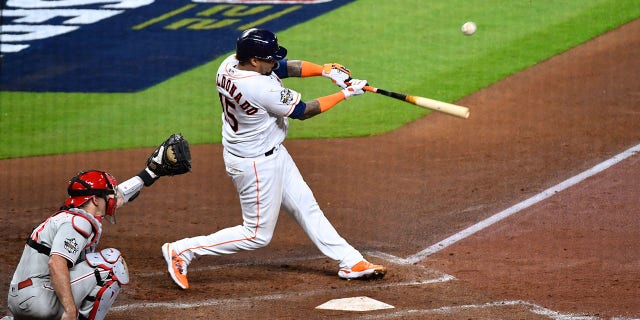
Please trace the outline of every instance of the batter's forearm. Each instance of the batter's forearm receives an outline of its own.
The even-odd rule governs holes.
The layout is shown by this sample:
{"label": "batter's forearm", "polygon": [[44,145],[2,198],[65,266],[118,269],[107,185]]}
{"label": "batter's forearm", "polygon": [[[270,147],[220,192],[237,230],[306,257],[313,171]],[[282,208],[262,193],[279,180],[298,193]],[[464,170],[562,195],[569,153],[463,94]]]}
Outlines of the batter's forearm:
{"label": "batter's forearm", "polygon": [[311,100],[313,101],[306,102],[306,106],[304,114],[298,119],[300,120],[305,120],[313,117],[321,113],[320,104],[317,100]]}

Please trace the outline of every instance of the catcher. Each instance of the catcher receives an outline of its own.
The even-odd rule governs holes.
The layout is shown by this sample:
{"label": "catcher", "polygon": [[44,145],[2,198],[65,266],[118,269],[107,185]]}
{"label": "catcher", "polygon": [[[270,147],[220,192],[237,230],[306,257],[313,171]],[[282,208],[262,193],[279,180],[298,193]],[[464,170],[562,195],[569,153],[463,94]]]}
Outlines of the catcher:
{"label": "catcher", "polygon": [[115,224],[116,209],[136,198],[144,186],[150,186],[162,176],[179,175],[190,171],[191,159],[188,141],[178,134],[173,134],[156,149],[147,160],[146,167],[137,175],[119,184],[112,175],[104,171],[92,170],[80,172],[69,181],[67,190],[69,195],[62,208],[34,228],[25,245],[22,256],[11,281],[8,297],[8,307],[15,319],[104,319],[122,287],[130,281],[126,263],[119,250],[112,247],[96,251],[102,232],[102,222],[104,218]]}

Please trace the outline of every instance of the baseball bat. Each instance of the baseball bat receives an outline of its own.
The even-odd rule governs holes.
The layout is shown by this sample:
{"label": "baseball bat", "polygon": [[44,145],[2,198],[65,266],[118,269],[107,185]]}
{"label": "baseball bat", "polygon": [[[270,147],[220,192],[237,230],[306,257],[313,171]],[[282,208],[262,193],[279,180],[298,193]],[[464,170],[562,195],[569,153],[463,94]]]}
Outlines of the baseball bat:
{"label": "baseball bat", "polygon": [[425,108],[441,112],[462,118],[468,118],[470,113],[468,108],[461,106],[440,101],[418,96],[408,95],[389,91],[366,85],[363,89],[370,92],[380,94],[400,100]]}

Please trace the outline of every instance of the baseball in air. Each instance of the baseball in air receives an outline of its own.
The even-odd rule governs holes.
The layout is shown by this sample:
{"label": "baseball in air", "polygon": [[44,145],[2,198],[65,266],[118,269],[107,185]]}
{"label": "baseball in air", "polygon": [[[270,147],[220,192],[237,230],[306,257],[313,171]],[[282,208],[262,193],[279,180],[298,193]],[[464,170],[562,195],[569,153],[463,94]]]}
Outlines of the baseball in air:
{"label": "baseball in air", "polygon": [[469,21],[469,22],[464,23],[461,28],[461,30],[464,34],[468,36],[472,35],[476,32],[477,28],[476,24],[473,22]]}

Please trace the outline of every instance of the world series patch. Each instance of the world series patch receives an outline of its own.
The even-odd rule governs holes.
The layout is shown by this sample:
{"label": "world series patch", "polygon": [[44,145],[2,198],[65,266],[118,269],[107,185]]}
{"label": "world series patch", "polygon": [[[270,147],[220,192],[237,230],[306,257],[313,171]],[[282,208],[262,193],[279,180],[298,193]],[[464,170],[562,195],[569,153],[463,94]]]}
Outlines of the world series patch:
{"label": "world series patch", "polygon": [[292,103],[294,100],[294,96],[293,92],[289,89],[283,89],[280,93],[281,96],[280,101],[284,104],[288,105]]}
{"label": "world series patch", "polygon": [[78,244],[75,238],[66,238],[64,242],[64,247],[70,254],[74,254],[74,255],[79,251]]}

